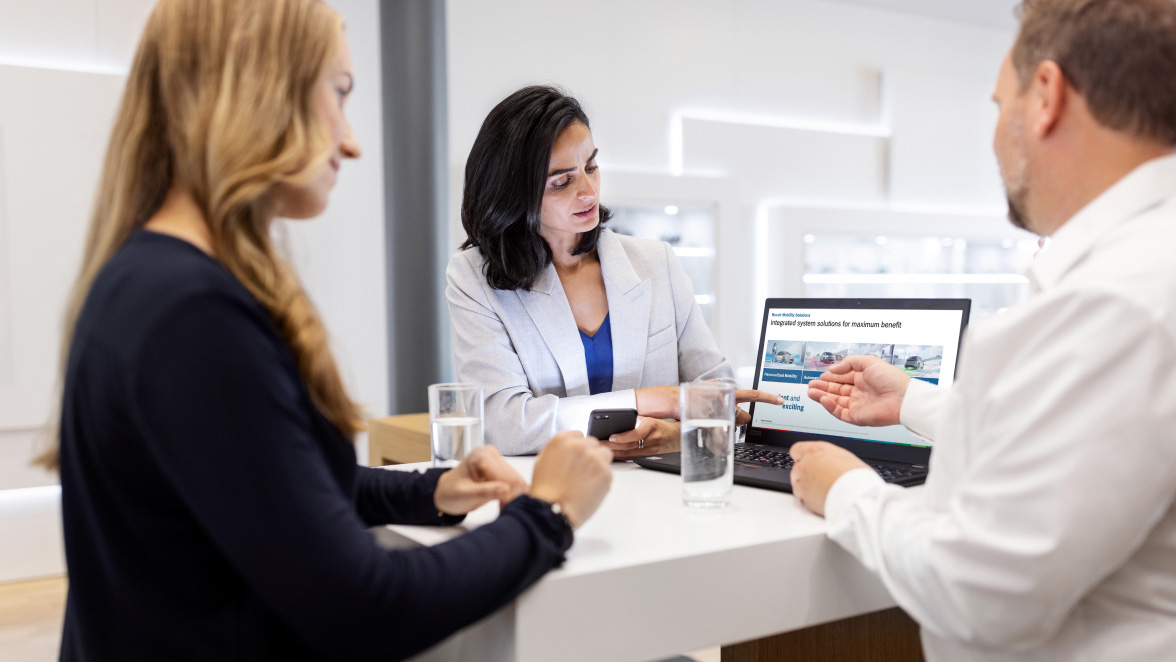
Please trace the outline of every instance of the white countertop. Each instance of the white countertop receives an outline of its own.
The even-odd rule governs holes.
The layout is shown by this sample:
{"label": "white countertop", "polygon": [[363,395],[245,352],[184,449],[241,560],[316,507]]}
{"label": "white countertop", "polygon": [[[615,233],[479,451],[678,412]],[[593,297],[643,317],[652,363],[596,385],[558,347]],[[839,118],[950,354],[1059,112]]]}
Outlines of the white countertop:
{"label": "white countertop", "polygon": [[[509,606],[420,656],[426,660],[639,661],[671,656],[684,651],[747,640],[892,607],[894,603],[878,580],[824,536],[824,521],[801,507],[790,494],[735,485],[730,507],[715,511],[690,509],[682,504],[680,476],[642,469],[631,463],[614,463],[612,488],[598,512],[578,531],[564,566],[551,572]],[[435,545],[496,518],[498,507],[492,503],[470,514],[463,526],[447,528],[393,525],[380,538],[393,546]],[[507,460],[529,480],[534,457],[512,457]],[[409,471],[429,467],[424,463],[388,468]]]}

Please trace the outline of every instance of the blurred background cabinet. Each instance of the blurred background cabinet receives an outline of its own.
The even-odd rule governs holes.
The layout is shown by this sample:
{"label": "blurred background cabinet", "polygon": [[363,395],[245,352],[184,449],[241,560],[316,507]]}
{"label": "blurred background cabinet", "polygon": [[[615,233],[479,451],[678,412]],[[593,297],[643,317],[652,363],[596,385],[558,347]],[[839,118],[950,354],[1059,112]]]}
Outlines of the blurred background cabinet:
{"label": "blurred background cabinet", "polygon": [[428,413],[419,413],[391,416],[370,420],[368,429],[369,449],[369,465],[375,467],[393,464],[401,464],[430,461],[431,457],[430,444],[430,426]]}

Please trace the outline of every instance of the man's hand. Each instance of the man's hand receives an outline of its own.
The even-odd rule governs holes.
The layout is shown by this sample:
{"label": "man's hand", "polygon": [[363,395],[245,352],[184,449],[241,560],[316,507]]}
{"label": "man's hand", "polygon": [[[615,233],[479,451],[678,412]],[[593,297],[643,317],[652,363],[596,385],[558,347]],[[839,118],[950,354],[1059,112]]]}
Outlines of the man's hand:
{"label": "man's hand", "polygon": [[677,451],[680,446],[680,423],[647,417],[638,417],[636,428],[631,431],[615,434],[602,443],[612,451],[614,460],[621,460]]}
{"label": "man's hand", "polygon": [[791,479],[794,495],[802,504],[818,515],[824,515],[825,503],[829,491],[838,478],[848,471],[868,466],[850,452],[827,442],[797,442],[790,447],[789,452],[794,462],[791,472]]}
{"label": "man's hand", "polygon": [[849,356],[843,361],[834,365],[817,380],[809,382],[808,396],[818,402],[836,417],[851,424],[867,426],[883,426],[899,424],[899,415],[904,395],[911,378],[904,371],[873,356]]}
{"label": "man's hand", "polygon": [[551,503],[558,503],[573,528],[578,528],[596,511],[610,487],[612,478],[611,467],[612,453],[594,437],[585,437],[579,432],[570,431],[556,434],[539,454],[534,467],[530,496]]}
{"label": "man's hand", "polygon": [[491,446],[481,446],[476,448],[456,467],[442,474],[438,481],[434,495],[434,504],[439,511],[451,515],[463,515],[492,500],[497,500],[503,506],[527,490],[527,483],[513,468],[508,465],[497,449]]}

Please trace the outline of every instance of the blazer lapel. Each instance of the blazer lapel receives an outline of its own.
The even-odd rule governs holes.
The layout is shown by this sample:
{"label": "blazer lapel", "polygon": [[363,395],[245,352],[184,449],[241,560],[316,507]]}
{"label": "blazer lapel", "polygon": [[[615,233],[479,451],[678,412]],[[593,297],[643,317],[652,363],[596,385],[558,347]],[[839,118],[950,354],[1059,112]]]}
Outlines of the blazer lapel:
{"label": "blazer lapel", "polygon": [[590,395],[583,344],[571,308],[553,265],[549,264],[542,273],[530,291],[518,291],[520,299],[559,367],[567,396]]}
{"label": "blazer lapel", "polygon": [[639,277],[616,235],[609,230],[603,230],[598,241],[598,252],[606,287],[612,333],[613,365],[613,391],[638,388],[641,383],[648,337],[648,326],[651,307],[651,285],[649,279],[643,280]]}

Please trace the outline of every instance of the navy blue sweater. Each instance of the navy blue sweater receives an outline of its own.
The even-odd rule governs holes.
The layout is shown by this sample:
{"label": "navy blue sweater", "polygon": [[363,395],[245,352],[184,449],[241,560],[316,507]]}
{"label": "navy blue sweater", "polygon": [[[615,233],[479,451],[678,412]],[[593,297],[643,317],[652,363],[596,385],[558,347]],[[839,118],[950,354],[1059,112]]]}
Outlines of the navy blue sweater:
{"label": "navy blue sweater", "polygon": [[192,660],[398,659],[414,654],[500,607],[563,560],[563,523],[539,502],[523,496],[504,508],[498,520],[441,546],[390,552],[378,547],[367,527],[387,523],[443,524],[461,520],[438,517],[432,497],[440,471],[409,473],[357,467],[352,446],[314,407],[294,361],[263,308],[221,265],[185,241],[139,230],[98,275],[81,313],[68,359],[61,426],[61,476],[65,542],[70,582],[61,654],[63,660]]}

